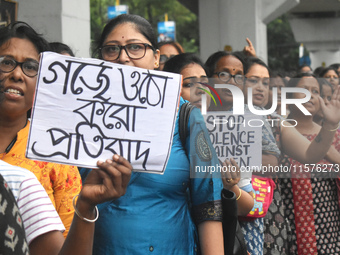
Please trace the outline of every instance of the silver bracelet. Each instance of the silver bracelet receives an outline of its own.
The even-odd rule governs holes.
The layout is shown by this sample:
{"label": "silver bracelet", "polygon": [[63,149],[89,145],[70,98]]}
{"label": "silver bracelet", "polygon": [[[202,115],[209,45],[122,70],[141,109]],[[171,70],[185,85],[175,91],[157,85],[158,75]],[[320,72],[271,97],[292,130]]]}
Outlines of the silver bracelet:
{"label": "silver bracelet", "polygon": [[96,221],[97,221],[97,220],[99,216],[99,212],[97,206],[95,206],[96,211],[96,215],[95,219],[91,220],[84,217],[83,217],[77,209],[75,203],[75,198],[79,196],[79,193],[77,196],[76,194],[73,198],[73,207],[77,216],[81,219],[87,222],[92,223]]}

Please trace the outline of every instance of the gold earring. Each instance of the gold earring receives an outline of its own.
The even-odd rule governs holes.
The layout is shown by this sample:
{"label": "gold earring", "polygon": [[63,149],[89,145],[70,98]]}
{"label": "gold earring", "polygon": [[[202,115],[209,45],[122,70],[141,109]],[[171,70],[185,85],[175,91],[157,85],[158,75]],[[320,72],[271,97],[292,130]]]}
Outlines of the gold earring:
{"label": "gold earring", "polygon": [[159,67],[159,63],[157,62],[155,62],[155,66],[158,67]]}

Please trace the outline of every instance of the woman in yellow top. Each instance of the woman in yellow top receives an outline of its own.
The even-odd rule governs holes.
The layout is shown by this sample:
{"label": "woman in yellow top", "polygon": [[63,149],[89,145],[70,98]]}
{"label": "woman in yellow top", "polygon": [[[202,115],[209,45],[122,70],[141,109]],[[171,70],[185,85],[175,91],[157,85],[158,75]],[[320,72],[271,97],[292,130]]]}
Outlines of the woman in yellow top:
{"label": "woman in yellow top", "polygon": [[25,154],[29,128],[29,112],[32,106],[39,65],[39,54],[49,49],[48,43],[28,25],[22,22],[18,22],[0,29],[0,77],[3,82],[5,99],[0,103],[0,159],[8,163],[25,168],[34,173],[47,192],[59,215],[66,229],[64,235],[66,236],[70,227],[73,218],[74,210],[72,206],[72,198],[81,191],[81,179],[77,168],[73,166],[69,166],[26,159]]}

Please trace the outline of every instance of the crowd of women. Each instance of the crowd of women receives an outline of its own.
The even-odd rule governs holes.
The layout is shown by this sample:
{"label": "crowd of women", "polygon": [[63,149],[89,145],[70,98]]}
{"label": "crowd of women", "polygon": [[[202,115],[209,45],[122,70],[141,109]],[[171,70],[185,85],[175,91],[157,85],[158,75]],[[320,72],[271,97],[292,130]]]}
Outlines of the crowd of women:
{"label": "crowd of women", "polygon": [[[149,69],[157,69],[182,74],[183,80],[179,110],[189,100],[194,106],[187,127],[190,131],[184,145],[180,136],[179,113],[177,117],[169,160],[163,175],[133,172],[130,162],[118,155],[98,163],[98,169],[88,169],[31,160],[25,157],[25,148],[28,137],[30,112],[32,105],[39,66],[39,53],[46,51],[55,51],[63,54],[74,55],[67,46],[59,43],[49,43],[26,23],[18,22],[0,29],[0,154],[1,194],[21,213],[22,221],[15,233],[9,236],[13,220],[8,220],[1,227],[0,234],[4,236],[0,245],[5,254],[214,254],[340,254],[340,213],[339,184],[336,173],[340,163],[340,92],[338,66],[319,69],[316,75],[309,68],[303,68],[292,78],[269,70],[268,66],[258,58],[249,38],[243,51],[235,52],[216,51],[204,63],[193,53],[185,53],[177,42],[159,44],[150,23],[142,17],[135,15],[121,15],[108,22],[98,39],[94,42],[93,57],[119,64]],[[228,84],[236,86],[247,95],[248,89],[252,89],[252,102],[256,109],[272,109],[272,92],[279,94],[276,111],[262,118],[277,120],[274,125],[262,125],[262,166],[294,166],[302,170],[307,164],[325,166],[329,175],[316,175],[310,170],[283,176],[272,174],[264,178],[275,183],[272,198],[268,209],[264,216],[248,219],[254,207],[253,178],[244,178],[234,159],[219,160],[212,144],[201,113],[202,101],[210,111],[233,111],[233,97],[231,91],[225,88],[216,88],[222,103],[212,104],[210,98],[204,102],[201,96],[215,84]],[[306,116],[295,104],[287,110],[283,117],[280,96],[282,87],[302,88],[310,92],[310,100],[302,105],[312,114]],[[190,178],[190,168],[191,164],[234,166],[239,171],[222,173],[221,178]],[[237,204],[238,219],[230,220],[230,208]],[[15,235],[19,236],[21,226],[23,232],[20,247],[13,242]],[[302,99],[305,95],[297,92],[287,95],[292,99]],[[242,240],[235,238],[239,223],[242,231]],[[296,122],[282,126],[280,121],[286,118]],[[14,215],[9,211],[0,215],[9,219]],[[14,200],[8,190],[2,186],[9,187],[14,195]],[[240,247],[244,241],[247,247],[243,251]]]}

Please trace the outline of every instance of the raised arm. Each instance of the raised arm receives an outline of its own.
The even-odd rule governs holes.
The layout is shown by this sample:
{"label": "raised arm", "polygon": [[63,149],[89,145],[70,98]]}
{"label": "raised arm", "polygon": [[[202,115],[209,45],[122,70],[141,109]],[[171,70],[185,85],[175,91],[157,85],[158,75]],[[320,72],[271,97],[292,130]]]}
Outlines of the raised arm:
{"label": "raised arm", "polygon": [[324,158],[329,149],[331,145],[336,131],[339,126],[340,116],[340,86],[334,91],[334,92],[330,101],[328,105],[325,105],[324,101],[320,98],[319,99],[324,116],[324,122],[322,127],[320,131],[314,140],[310,142],[293,127],[282,127],[281,134],[282,145],[284,153],[302,163],[316,163]]}
{"label": "raised arm", "polygon": [[73,221],[68,235],[65,241],[61,232],[57,231],[49,232],[40,236],[33,240],[29,246],[31,255],[58,254],[66,255],[64,254],[81,255],[92,254],[93,238],[94,234],[95,220],[99,215],[95,206],[101,203],[119,198],[120,196],[124,195],[129,182],[132,168],[129,162],[121,156],[114,155],[112,160],[108,160],[105,162],[98,162],[99,169],[92,170],[86,180],[76,202],[75,209],[78,213],[75,213]]}

